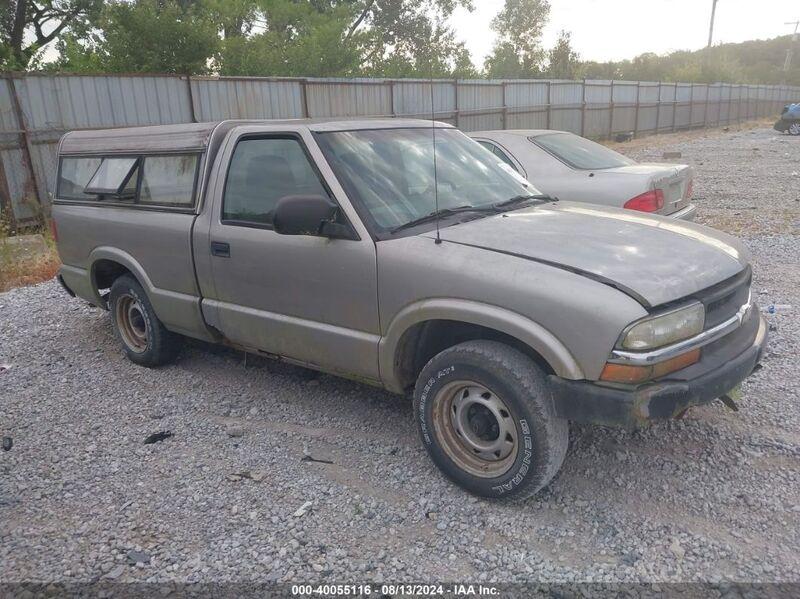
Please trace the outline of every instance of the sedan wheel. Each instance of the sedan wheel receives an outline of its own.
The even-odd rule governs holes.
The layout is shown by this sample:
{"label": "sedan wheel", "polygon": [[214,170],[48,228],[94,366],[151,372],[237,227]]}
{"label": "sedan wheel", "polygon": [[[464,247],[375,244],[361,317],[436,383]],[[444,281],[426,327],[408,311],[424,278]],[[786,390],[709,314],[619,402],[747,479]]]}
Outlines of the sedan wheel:
{"label": "sedan wheel", "polygon": [[790,124],[788,131],[791,135],[798,136],[800,135],[800,122],[795,122]]}

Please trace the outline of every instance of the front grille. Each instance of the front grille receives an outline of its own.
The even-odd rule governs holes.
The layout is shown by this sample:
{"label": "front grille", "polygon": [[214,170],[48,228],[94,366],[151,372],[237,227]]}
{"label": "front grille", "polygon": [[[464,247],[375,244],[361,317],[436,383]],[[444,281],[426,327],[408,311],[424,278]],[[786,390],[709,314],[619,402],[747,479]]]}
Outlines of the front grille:
{"label": "front grille", "polygon": [[734,316],[743,304],[747,303],[750,292],[752,276],[751,268],[748,266],[745,270],[731,278],[698,293],[693,296],[704,304],[706,311],[705,329],[708,329]]}

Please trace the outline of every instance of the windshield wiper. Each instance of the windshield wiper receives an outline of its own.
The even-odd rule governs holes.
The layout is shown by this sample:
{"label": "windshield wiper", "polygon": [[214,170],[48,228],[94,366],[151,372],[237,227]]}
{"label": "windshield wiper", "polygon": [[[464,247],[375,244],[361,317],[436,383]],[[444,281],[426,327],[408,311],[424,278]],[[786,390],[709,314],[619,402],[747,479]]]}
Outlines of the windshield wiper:
{"label": "windshield wiper", "polygon": [[391,234],[422,224],[429,222],[434,221],[438,218],[460,213],[484,213],[488,212],[495,213],[500,213],[513,206],[529,201],[536,200],[546,202],[554,202],[558,201],[557,199],[545,194],[531,194],[527,195],[519,195],[504,201],[499,202],[486,205],[476,206],[466,205],[453,208],[445,208],[425,215],[398,226],[390,230]]}
{"label": "windshield wiper", "polygon": [[469,212],[477,213],[486,212],[498,212],[497,205],[492,204],[483,206],[474,206],[468,205],[452,208],[446,208],[431,212],[425,215],[407,222],[388,231],[392,234],[422,224],[429,222],[434,221],[438,218],[449,216],[455,214]]}
{"label": "windshield wiper", "polygon": [[559,200],[546,194],[530,194],[526,195],[521,195],[515,196],[507,200],[493,204],[494,208],[505,208],[521,204],[527,201],[536,200],[546,202],[555,202]]}

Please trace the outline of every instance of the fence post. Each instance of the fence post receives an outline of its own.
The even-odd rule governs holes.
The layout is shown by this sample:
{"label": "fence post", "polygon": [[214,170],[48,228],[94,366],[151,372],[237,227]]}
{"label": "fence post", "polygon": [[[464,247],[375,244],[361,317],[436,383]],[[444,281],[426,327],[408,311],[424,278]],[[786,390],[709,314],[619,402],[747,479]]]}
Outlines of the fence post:
{"label": "fence post", "polygon": [[654,134],[659,134],[660,119],[661,103],[661,99],[662,83],[660,80],[658,83],[657,93],[656,114]]}
{"label": "fence post", "polygon": [[586,98],[586,80],[584,77],[582,84],[582,89],[581,112],[581,136],[585,138],[586,126],[586,117],[587,113]]}
{"label": "fence post", "polygon": [[737,85],[738,90],[737,99],[737,125],[741,124],[741,114],[742,92],[742,88],[741,84]]}
{"label": "fence post", "polygon": [[396,116],[395,107],[395,101],[394,96],[395,88],[395,84],[394,80],[389,80],[388,83],[390,98],[389,96],[390,108],[390,116],[394,118]]}
{"label": "fence post", "polygon": [[306,118],[310,118],[308,98],[307,91],[307,79],[301,79],[300,83],[301,87],[302,116],[302,117]]}
{"label": "fence post", "polygon": [[731,115],[732,109],[732,85],[728,83],[728,108],[726,121],[726,125],[729,125],[731,121],[732,113]]}
{"label": "fence post", "polygon": [[501,98],[502,106],[502,129],[504,130],[508,129],[508,110],[506,94],[506,88],[507,84],[506,81],[502,81],[501,85],[502,99]]}
{"label": "fence post", "polygon": [[194,99],[192,85],[191,86],[192,78],[189,74],[186,76],[188,96],[190,109],[190,117],[192,123],[197,123],[197,121]]}
{"label": "fence post", "polygon": [[704,109],[703,127],[706,128],[708,127],[708,112],[709,104],[710,88],[710,84],[706,84],[706,95]]}
{"label": "fence post", "polygon": [[614,80],[611,80],[610,87],[610,92],[609,115],[609,131],[608,138],[610,139],[613,135],[614,109]]}
{"label": "fence post", "polygon": [[[453,117],[455,126],[459,128],[460,120],[459,91],[458,80],[454,78],[453,82],[454,100],[454,112]],[[435,118],[436,111],[435,110],[435,93],[434,95],[434,105],[432,106],[432,110]]]}
{"label": "fence post", "polygon": [[677,82],[673,84],[673,99],[672,104],[673,108],[672,113],[672,132],[676,132],[677,118],[677,102],[678,104],[677,95],[678,84]]}
{"label": "fence post", "polygon": [[[20,146],[23,166],[26,172],[26,178],[25,189],[26,193],[29,184],[38,205],[39,210],[44,209],[38,183],[33,165],[32,149],[26,119],[20,103],[18,93],[13,74],[8,78],[12,107],[13,110],[16,115],[20,130],[19,132]],[[41,220],[42,214],[39,214],[39,220]]]}
{"label": "fence post", "polygon": [[552,82],[548,80],[546,83],[547,87],[547,95],[546,100],[547,104],[546,109],[546,128],[547,130],[551,129],[551,88]]}
{"label": "fence post", "polygon": [[641,85],[641,81],[637,81],[636,104],[635,109],[634,122],[634,137],[638,137],[638,129],[640,106],[640,99]]}

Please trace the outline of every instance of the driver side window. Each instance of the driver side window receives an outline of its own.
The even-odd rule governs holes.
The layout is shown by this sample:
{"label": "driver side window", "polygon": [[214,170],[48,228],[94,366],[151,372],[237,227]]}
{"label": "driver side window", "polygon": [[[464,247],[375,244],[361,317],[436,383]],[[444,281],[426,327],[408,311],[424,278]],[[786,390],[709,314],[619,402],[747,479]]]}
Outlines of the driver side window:
{"label": "driver side window", "polygon": [[227,222],[271,226],[274,208],[280,198],[292,195],[316,195],[329,196],[298,140],[293,138],[267,138],[263,139],[245,139],[238,142],[231,160],[224,191],[222,221]]}

